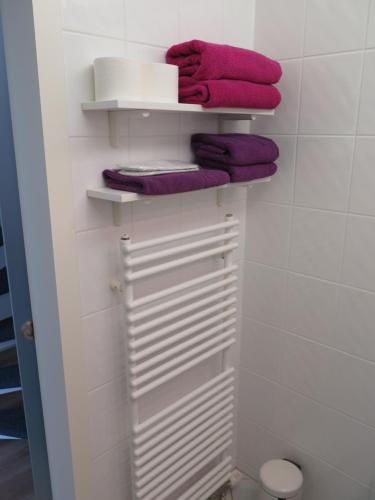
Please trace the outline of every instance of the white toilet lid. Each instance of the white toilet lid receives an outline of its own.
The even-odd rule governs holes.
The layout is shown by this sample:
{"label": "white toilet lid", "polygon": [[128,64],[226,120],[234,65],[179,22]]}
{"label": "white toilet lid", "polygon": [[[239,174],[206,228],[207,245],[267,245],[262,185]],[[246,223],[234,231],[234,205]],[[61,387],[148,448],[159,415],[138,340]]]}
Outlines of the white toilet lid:
{"label": "white toilet lid", "polygon": [[303,477],[301,472],[297,466],[286,460],[280,459],[275,459],[267,462],[260,468],[260,477],[263,487],[267,493],[278,498],[290,498],[296,495],[301,489],[303,481]]}

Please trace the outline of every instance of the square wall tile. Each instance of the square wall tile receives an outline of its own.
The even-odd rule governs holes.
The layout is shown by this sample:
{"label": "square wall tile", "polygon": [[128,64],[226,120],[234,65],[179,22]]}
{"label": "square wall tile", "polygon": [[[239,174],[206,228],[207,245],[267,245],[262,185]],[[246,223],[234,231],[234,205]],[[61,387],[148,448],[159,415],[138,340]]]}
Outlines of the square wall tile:
{"label": "square wall tile", "polygon": [[303,52],[304,31],[305,19],[305,0],[284,0],[281,2],[278,0],[261,0],[256,2],[255,48],[259,52],[263,53],[269,57],[277,59],[284,59],[301,57]]}
{"label": "square wall tile", "polygon": [[163,48],[155,46],[147,45],[140,43],[131,42],[127,41],[125,44],[125,51],[126,57],[144,62],[151,63],[165,63],[165,56],[166,50]]}
{"label": "square wall tile", "polygon": [[94,458],[116,446],[124,440],[128,432],[127,426],[126,395],[126,384],[124,379],[120,378],[112,381],[89,393],[90,423]]}
{"label": "square wall tile", "polygon": [[[122,164],[128,162],[128,139],[121,136],[119,149],[110,147],[107,137],[103,138],[74,137],[70,139],[70,150],[72,158],[72,175],[74,191],[75,218],[77,231],[98,228],[104,226],[108,226],[113,224],[111,203],[105,202],[87,197],[87,188],[103,187],[104,183],[102,176],[103,170],[107,168],[115,168],[117,164]],[[129,218],[125,218],[126,223],[129,224]]]}
{"label": "square wall tile", "polygon": [[342,211],[346,209],[347,204],[354,145],[354,139],[342,137],[299,137],[297,147],[295,197],[294,201],[298,205],[309,207]]}
{"label": "square wall tile", "polygon": [[141,42],[146,44],[167,47],[177,42],[178,38],[178,2],[173,0],[159,0],[156,8],[152,8],[148,0],[125,0],[126,34],[126,40],[133,42]]}
{"label": "square wall tile", "polygon": [[253,33],[255,21],[255,8],[256,0],[236,0],[236,2],[232,2],[231,0],[224,0],[223,12],[224,28],[224,33],[222,43],[250,49],[253,49]]}
{"label": "square wall tile", "polygon": [[277,172],[272,178],[271,182],[267,183],[260,183],[254,186],[249,193],[249,199],[254,199],[262,201],[268,201],[278,203],[290,204],[293,199],[293,192],[295,168],[297,138],[294,136],[276,136],[269,136],[279,146],[280,155],[276,162],[278,168]]}
{"label": "square wall tile", "polygon": [[327,282],[290,273],[288,277],[286,321],[286,329],[300,335],[311,339],[321,343],[331,345],[337,317],[336,307],[337,299],[337,286]]}
{"label": "square wall tile", "polygon": [[141,111],[131,111],[129,114],[129,133],[131,136],[140,137],[167,135],[174,135],[179,133],[180,118],[178,113],[162,113],[152,112],[150,116],[144,117]]}
{"label": "square wall tile", "polygon": [[350,211],[363,214],[371,215],[375,215],[375,156],[375,137],[357,137],[356,142],[353,169],[350,204]]}
{"label": "square wall tile", "polygon": [[87,316],[82,319],[86,359],[88,390],[90,391],[103,385],[109,382],[113,379],[124,375],[125,369],[124,332],[122,313],[123,315],[122,307],[117,308],[112,308]]}
{"label": "square wall tile", "polygon": [[341,286],[338,291],[337,325],[333,330],[334,340],[334,346],[349,353],[353,354],[365,359],[375,362],[375,338],[374,334],[375,316],[375,294],[349,287]]}
{"label": "square wall tile", "polygon": [[345,229],[345,216],[340,214],[320,211],[295,208],[293,217],[292,228],[291,246],[289,264],[290,269],[297,272],[331,280],[337,280],[339,275],[344,243]]}
{"label": "square wall tile", "polygon": [[110,289],[110,282],[114,279],[118,279],[121,275],[121,265],[119,245],[119,237],[117,228],[111,227],[107,227],[102,229],[82,232],[77,234],[77,243],[79,259],[79,268],[81,295],[81,311],[83,316],[108,308],[118,305],[120,301],[120,297]]}
{"label": "square wall tile", "polygon": [[64,28],[73,31],[77,31],[101,35],[107,37],[124,39],[125,34],[125,19],[124,4],[123,0],[107,0],[104,2],[101,0],[62,0],[63,16],[63,24]]}
{"label": "square wall tile", "polygon": [[291,207],[287,206],[255,201],[252,201],[250,196],[247,208],[246,241],[246,258],[250,260],[278,267],[286,267],[288,258],[289,243],[291,220]]}
{"label": "square wall tile", "polygon": [[366,31],[369,0],[331,0],[327,2],[326,0],[308,0],[307,5],[305,51],[305,55],[311,55],[344,51],[349,51],[364,48]]}
{"label": "square wall tile", "polygon": [[375,375],[375,364],[360,359],[332,348],[326,347],[296,336],[285,335],[285,358],[284,371],[282,381],[290,388],[321,403],[344,413],[369,425],[374,425],[375,417],[373,409],[375,404],[375,394],[373,390],[373,382]]}
{"label": "square wall tile", "polygon": [[245,278],[243,300],[243,308],[245,316],[279,327],[283,327],[285,315],[286,274],[285,271],[245,261],[244,267]]}
{"label": "square wall tile", "polygon": [[180,113],[181,134],[189,134],[189,149],[190,147],[190,135],[197,133],[218,133],[218,117],[214,115],[210,116],[209,114],[189,113]]}
{"label": "square wall tile", "polygon": [[[181,42],[195,39],[199,39],[216,43],[223,43],[224,27],[224,20],[223,16],[224,10],[224,2],[227,0],[189,0],[188,2],[183,0],[173,2],[179,5],[180,25],[180,30],[179,39]],[[252,20],[249,17],[249,26]]]}
{"label": "square wall tile", "polygon": [[357,287],[375,291],[375,268],[374,264],[375,246],[375,218],[356,216],[348,216],[348,224],[342,275],[343,282]]}
{"label": "square wall tile", "polygon": [[179,158],[179,140],[178,136],[168,136],[164,135],[156,136],[151,136],[146,139],[141,136],[135,136],[131,135],[129,142],[129,161],[132,162],[147,161],[165,159],[173,160]]}
{"label": "square wall tile", "polygon": [[282,95],[282,102],[275,111],[275,115],[271,117],[263,117],[259,116],[251,126],[251,133],[270,134],[294,134],[297,132],[299,108],[299,103],[301,76],[302,61],[287,61],[282,63],[283,75],[280,82],[277,85]]}
{"label": "square wall tile", "polygon": [[95,497],[91,500],[101,500],[108,497],[112,500],[131,500],[131,495],[130,451],[128,441],[123,441],[119,445],[105,453],[96,459],[93,465],[94,469],[95,493]]}
{"label": "square wall tile", "polygon": [[[285,359],[283,351],[284,337],[279,329],[252,320],[244,317],[241,341],[241,348],[240,359],[241,367],[252,373],[256,373],[269,379],[280,382]],[[246,391],[246,383],[240,379],[240,386],[242,382],[245,388],[242,392]]]}
{"label": "square wall tile", "polygon": [[351,134],[355,132],[360,89],[362,58],[362,53],[329,56],[313,58],[304,60],[299,131],[303,134]]}
{"label": "square wall tile", "polygon": [[118,40],[66,32],[63,37],[65,52],[65,74],[67,90],[67,107],[69,136],[108,136],[108,118],[107,113],[97,112],[83,112],[80,107],[83,102],[95,100],[94,85],[93,62],[95,58],[108,56],[119,57],[124,56],[125,52],[124,42]]}
{"label": "square wall tile", "polygon": [[245,369],[241,369],[239,376],[240,380],[239,391],[239,404],[241,408],[241,417],[253,421],[262,426],[274,432],[278,429],[279,416],[278,413],[278,400],[279,402],[278,392],[282,392],[282,388],[279,384],[273,383],[266,378],[262,377],[250,372]]}
{"label": "square wall tile", "polygon": [[375,121],[374,117],[375,101],[375,95],[373,90],[375,86],[375,51],[370,51],[365,54],[363,79],[360,104],[358,128],[358,133],[366,135],[375,135]]}
{"label": "square wall tile", "polygon": [[371,4],[368,23],[367,42],[367,47],[375,47],[375,1],[371,0]]}

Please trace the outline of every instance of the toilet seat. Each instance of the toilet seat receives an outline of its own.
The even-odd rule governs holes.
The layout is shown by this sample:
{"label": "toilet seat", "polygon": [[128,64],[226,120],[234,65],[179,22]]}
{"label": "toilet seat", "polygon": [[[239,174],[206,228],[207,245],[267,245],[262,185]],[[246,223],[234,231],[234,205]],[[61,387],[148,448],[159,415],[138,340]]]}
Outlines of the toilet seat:
{"label": "toilet seat", "polygon": [[297,495],[301,489],[303,481],[303,477],[301,472],[297,466],[287,460],[279,459],[275,459],[267,462],[260,468],[260,477],[263,488],[267,493],[276,498],[283,499],[290,499]]}

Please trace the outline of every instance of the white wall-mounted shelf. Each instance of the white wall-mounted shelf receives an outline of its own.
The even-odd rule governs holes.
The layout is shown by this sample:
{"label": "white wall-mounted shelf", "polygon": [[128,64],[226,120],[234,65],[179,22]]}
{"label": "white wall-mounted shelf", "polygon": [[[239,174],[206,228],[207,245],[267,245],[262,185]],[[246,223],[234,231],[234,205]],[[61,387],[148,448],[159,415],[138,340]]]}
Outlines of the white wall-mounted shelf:
{"label": "white wall-mounted shelf", "polygon": [[[160,195],[154,196],[138,194],[104,187],[92,188],[87,190],[87,197],[110,202],[112,203],[113,219],[114,225],[119,226],[123,225],[123,217],[122,204],[141,201],[147,203],[151,203],[152,201],[174,195]],[[252,188],[255,184],[270,182],[272,177],[265,177],[267,178],[256,179],[252,181],[239,183],[232,183],[206,189],[205,191],[210,191],[215,190],[217,197],[217,205],[221,206],[223,202],[224,189],[239,187],[246,188]]]}
{"label": "white wall-mounted shelf", "polygon": [[150,116],[151,112],[174,112],[201,113],[219,116],[221,125],[223,121],[230,120],[253,120],[258,116],[273,116],[276,110],[243,108],[204,108],[200,105],[195,104],[173,103],[148,102],[140,101],[131,101],[111,100],[109,101],[87,102],[82,104],[82,111],[104,111],[108,112],[109,127],[110,135],[110,142],[113,147],[119,147],[119,137],[118,116],[117,112],[122,111],[140,111],[145,119]]}

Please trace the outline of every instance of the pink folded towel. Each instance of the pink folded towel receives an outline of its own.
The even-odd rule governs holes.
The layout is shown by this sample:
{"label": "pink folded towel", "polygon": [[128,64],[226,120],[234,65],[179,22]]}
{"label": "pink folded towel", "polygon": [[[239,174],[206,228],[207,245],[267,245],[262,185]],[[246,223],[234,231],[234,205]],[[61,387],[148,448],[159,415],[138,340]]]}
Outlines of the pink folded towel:
{"label": "pink folded towel", "polygon": [[206,108],[225,107],[245,108],[268,109],[273,109],[277,107],[281,101],[281,95],[277,88],[271,85],[258,84],[244,81],[234,80],[213,80],[198,82],[194,83],[193,79],[186,77],[180,77],[179,100],[184,103],[199,104]]}
{"label": "pink folded towel", "polygon": [[172,46],[167,52],[166,59],[168,63],[178,65],[180,76],[188,76],[200,81],[207,80],[230,79],[249,81],[256,83],[270,84],[276,83],[280,80],[282,73],[281,67],[279,63],[257,52],[241,48],[210,43],[199,40],[193,40]]}

